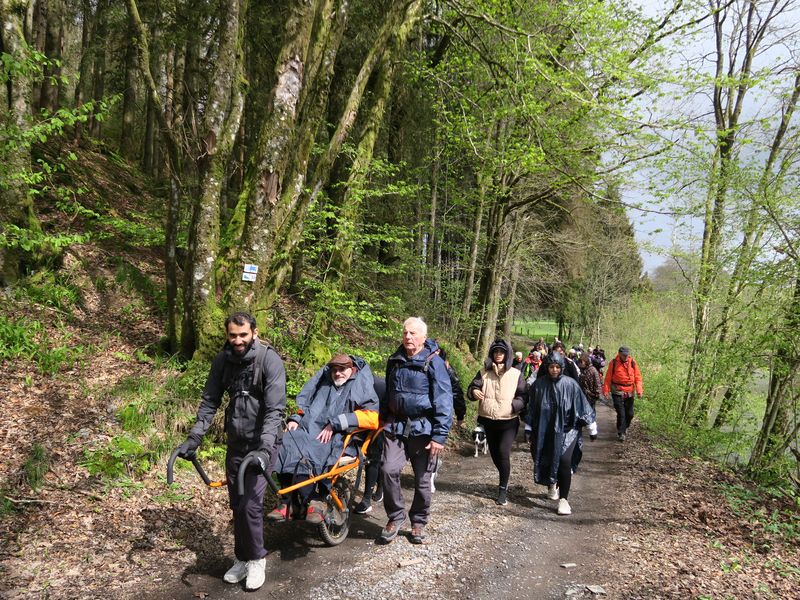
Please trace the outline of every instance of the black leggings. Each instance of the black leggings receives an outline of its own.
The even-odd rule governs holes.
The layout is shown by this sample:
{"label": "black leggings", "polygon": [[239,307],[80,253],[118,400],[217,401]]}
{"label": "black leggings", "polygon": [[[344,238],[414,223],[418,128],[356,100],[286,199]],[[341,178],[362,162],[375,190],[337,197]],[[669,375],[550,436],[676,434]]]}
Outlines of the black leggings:
{"label": "black leggings", "polygon": [[559,494],[561,498],[567,499],[570,490],[572,475],[572,456],[577,444],[577,438],[567,448],[561,456],[557,476],[557,481],[559,489]]}
{"label": "black leggings", "polygon": [[486,429],[487,442],[493,462],[499,473],[499,486],[507,489],[511,469],[510,454],[513,443],[517,435],[519,424],[519,419],[515,417],[507,420],[495,420],[481,417],[477,420]]}

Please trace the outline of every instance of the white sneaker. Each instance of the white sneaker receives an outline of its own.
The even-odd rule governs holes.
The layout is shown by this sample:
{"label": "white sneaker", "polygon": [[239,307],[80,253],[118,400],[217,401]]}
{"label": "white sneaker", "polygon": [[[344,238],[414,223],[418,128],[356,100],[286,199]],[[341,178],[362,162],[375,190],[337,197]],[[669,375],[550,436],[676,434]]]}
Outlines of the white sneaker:
{"label": "white sneaker", "polygon": [[548,485],[548,490],[547,495],[549,499],[554,500],[558,500],[560,497],[559,489],[556,484]]}
{"label": "white sneaker", "polygon": [[240,582],[247,576],[247,562],[235,559],[233,566],[224,574],[223,579],[225,582],[233,584]]}
{"label": "white sneaker", "polygon": [[571,508],[566,498],[560,498],[557,511],[557,514],[564,516],[572,514]]}
{"label": "white sneaker", "polygon": [[245,584],[245,589],[250,590],[255,590],[260,588],[265,582],[265,574],[266,558],[255,560],[247,561],[247,576]]}

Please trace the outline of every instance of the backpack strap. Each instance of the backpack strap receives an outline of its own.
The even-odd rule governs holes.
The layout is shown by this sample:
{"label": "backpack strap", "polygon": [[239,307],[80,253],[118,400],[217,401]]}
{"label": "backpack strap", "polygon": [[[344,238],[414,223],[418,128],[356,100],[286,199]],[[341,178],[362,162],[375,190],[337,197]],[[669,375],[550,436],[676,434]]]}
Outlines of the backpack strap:
{"label": "backpack strap", "polygon": [[267,352],[269,346],[257,340],[256,354],[254,361],[253,377],[251,386],[255,386],[260,383],[263,363],[265,361]]}

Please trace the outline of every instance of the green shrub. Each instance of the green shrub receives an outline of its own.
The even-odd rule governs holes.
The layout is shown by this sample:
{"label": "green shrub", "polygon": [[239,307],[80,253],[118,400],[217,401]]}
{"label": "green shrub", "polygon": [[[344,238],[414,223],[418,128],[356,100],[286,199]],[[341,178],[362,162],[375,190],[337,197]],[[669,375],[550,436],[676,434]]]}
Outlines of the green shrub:
{"label": "green shrub", "polygon": [[147,472],[150,468],[152,463],[152,456],[144,447],[140,441],[128,436],[115,436],[104,446],[94,449],[85,449],[83,459],[80,464],[88,470],[91,475],[113,480],[140,475]]}

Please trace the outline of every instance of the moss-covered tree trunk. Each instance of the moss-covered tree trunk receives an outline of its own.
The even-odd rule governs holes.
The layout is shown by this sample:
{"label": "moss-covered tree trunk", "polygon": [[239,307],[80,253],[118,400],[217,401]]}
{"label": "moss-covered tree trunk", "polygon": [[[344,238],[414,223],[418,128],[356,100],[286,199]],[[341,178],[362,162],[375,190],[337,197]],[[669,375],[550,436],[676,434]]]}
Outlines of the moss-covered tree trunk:
{"label": "moss-covered tree trunk", "polygon": [[214,74],[210,80],[203,126],[203,157],[200,164],[201,182],[193,204],[187,263],[184,270],[183,299],[182,353],[188,357],[196,353],[210,355],[218,346],[216,341],[220,329],[221,317],[217,308],[215,268],[220,249],[220,216],[226,166],[231,155],[243,112],[245,88],[243,46],[246,0],[228,0],[220,7],[221,32]]}
{"label": "moss-covered tree trunk", "polygon": [[8,0],[0,0],[0,17],[2,21],[2,51],[20,66],[3,87],[4,97],[0,105],[0,156],[3,162],[0,171],[2,182],[0,186],[0,237],[5,238],[7,243],[0,245],[0,286],[10,285],[20,276],[26,255],[13,241],[16,229],[40,231],[40,225],[24,178],[31,168],[30,152],[20,135],[28,126],[32,110],[32,91],[33,73],[30,66],[26,66],[26,36],[24,28],[32,10],[32,2],[12,2]]}
{"label": "moss-covered tree trunk", "polygon": [[[315,201],[317,193],[328,180],[331,168],[356,120],[368,81],[387,45],[414,0],[398,0],[391,5],[384,24],[362,64],[334,132],[311,177],[306,178],[312,145],[324,118],[335,55],[340,43],[349,2],[332,2],[331,10],[317,10],[308,2],[296,2],[287,21],[285,40],[276,68],[276,82],[271,99],[272,109],[261,130],[254,165],[245,182],[246,209],[240,244],[235,248],[226,280],[224,304],[227,308],[247,307],[256,312],[263,311],[272,305],[291,267],[291,256],[299,240],[308,207]],[[258,275],[255,282],[241,281],[242,268],[248,263],[258,265]],[[306,79],[306,66],[317,64],[308,57],[323,57],[313,81]],[[310,21],[314,16],[318,22],[312,29]],[[297,106],[306,96],[301,112]]]}
{"label": "moss-covered tree trunk", "polygon": [[[325,276],[326,292],[341,292],[344,288],[351,270],[357,239],[357,229],[361,218],[363,191],[366,187],[376,142],[382,125],[391,93],[394,76],[394,58],[405,43],[409,33],[419,17],[422,2],[415,2],[409,5],[402,22],[380,60],[372,96],[372,103],[367,114],[344,189],[344,193],[338,213],[335,238],[329,266]],[[307,329],[305,343],[306,355],[312,363],[318,363],[321,358],[316,342],[317,338],[326,336],[332,324],[332,314],[321,304],[316,310]]]}

